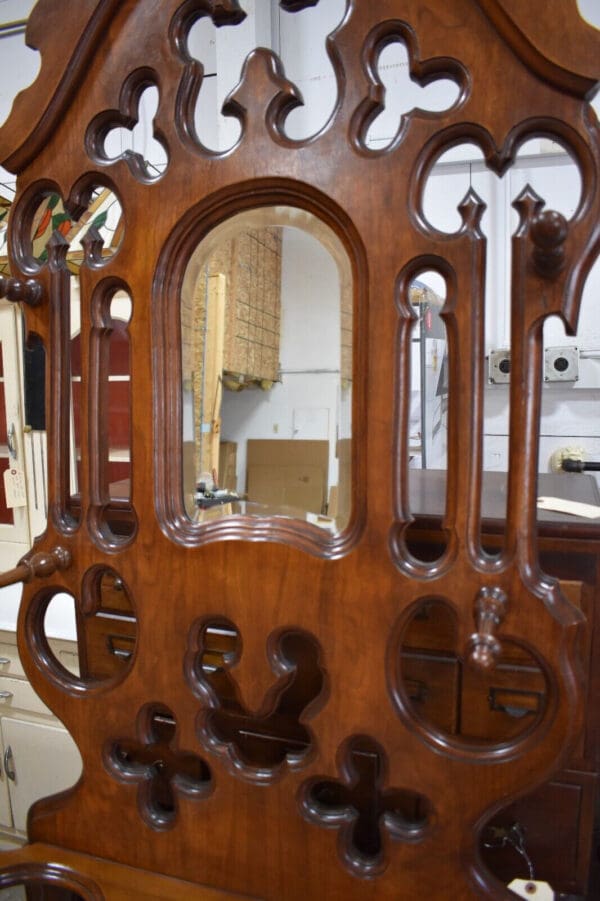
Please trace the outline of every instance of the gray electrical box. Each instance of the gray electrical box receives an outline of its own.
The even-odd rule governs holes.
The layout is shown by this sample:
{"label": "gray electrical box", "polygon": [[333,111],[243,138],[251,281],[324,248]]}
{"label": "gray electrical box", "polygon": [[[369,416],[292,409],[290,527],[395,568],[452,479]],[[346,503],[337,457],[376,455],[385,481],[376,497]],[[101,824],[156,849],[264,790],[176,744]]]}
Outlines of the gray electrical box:
{"label": "gray electrical box", "polygon": [[504,384],[510,382],[510,374],[511,362],[510,349],[505,348],[491,351],[488,358],[488,379],[491,384]]}
{"label": "gray electrical box", "polygon": [[572,382],[578,381],[579,377],[579,348],[570,346],[564,346],[560,347],[549,347],[545,349],[544,364],[544,380],[547,382],[553,381]]}

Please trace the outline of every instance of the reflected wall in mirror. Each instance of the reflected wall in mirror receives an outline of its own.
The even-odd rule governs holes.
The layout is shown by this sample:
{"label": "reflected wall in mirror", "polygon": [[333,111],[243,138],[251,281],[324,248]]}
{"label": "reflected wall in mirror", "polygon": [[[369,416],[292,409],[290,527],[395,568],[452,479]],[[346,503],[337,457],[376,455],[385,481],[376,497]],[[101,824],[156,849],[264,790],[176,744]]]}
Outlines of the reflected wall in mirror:
{"label": "reflected wall in mirror", "polygon": [[182,291],[181,314],[183,413],[183,487],[186,512],[198,524],[227,515],[282,516],[304,520],[337,534],[349,523],[351,482],[353,293],[350,260],[339,239],[327,225],[307,212],[289,207],[269,207],[241,213],[221,224],[204,238],[187,265]]}

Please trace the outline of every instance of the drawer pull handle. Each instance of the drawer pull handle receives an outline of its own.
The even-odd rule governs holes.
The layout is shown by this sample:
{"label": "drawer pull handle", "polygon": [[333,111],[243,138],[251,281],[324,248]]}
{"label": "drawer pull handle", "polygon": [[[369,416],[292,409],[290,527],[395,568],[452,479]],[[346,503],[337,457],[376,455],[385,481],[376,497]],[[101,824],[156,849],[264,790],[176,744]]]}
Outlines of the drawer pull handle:
{"label": "drawer pull handle", "polygon": [[544,697],[542,693],[515,689],[508,690],[503,688],[491,687],[488,696],[490,710],[504,713],[513,718],[520,719],[526,716],[540,714]]}
{"label": "drawer pull handle", "polygon": [[0,699],[11,699],[13,696],[13,692],[6,690],[0,690]]}
{"label": "drawer pull handle", "polygon": [[12,749],[10,745],[6,749],[4,753],[4,767],[6,775],[8,779],[14,782],[16,781],[16,771],[14,767],[14,761]]}
{"label": "drawer pull handle", "polygon": [[126,643],[133,642],[133,639],[126,637],[109,635],[107,643],[110,654],[124,660],[130,660],[133,654],[133,650],[128,648],[119,647],[117,642],[121,642]]}
{"label": "drawer pull handle", "polygon": [[0,665],[7,665],[11,663],[11,658],[3,656],[0,656]]}

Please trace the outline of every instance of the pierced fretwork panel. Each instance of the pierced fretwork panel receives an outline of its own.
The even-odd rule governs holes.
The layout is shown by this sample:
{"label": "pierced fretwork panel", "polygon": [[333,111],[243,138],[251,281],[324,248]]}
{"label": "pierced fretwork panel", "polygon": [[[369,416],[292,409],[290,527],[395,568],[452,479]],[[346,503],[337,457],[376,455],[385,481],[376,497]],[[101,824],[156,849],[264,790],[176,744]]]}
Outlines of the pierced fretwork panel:
{"label": "pierced fretwork panel", "polygon": [[[597,34],[578,17],[576,1],[434,0],[239,2],[235,0],[85,0],[67,17],[52,0],[39,0],[31,16],[29,42],[41,50],[41,74],[0,129],[0,162],[20,177],[9,223],[10,271],[0,286],[9,302],[24,301],[26,331],[37,334],[47,348],[48,528],[26,573],[18,642],[31,684],[73,733],[84,763],[82,780],[68,794],[37,804],[30,818],[31,845],[15,858],[23,869],[43,842],[70,853],[71,866],[91,874],[92,860],[117,861],[156,897],[155,874],[185,881],[179,897],[212,890],[274,901],[327,898],[387,901],[418,896],[505,899],[508,891],[485,869],[478,852],[477,826],[571,760],[583,717],[582,612],[539,567],[536,507],[543,322],[555,315],[574,333],[582,289],[597,252],[600,190],[597,124],[587,104],[596,83]],[[186,268],[200,242],[227,231],[237,216],[272,208],[292,230],[310,217],[333,235],[342,257],[344,356],[316,357],[327,344],[324,327],[306,328],[308,301],[326,315],[324,268],[291,260],[282,241],[279,289],[289,302],[293,363],[274,359],[270,377],[244,383],[222,375],[221,353],[213,353],[211,398],[225,398],[235,417],[194,417],[183,365],[208,366],[182,316]],[[510,441],[506,500],[494,556],[482,539],[486,271],[492,260],[478,179],[465,179],[449,229],[432,215],[430,186],[439,160],[466,142],[479,148],[487,171],[501,178],[530,139],[557,142],[580,172],[580,194],[571,211],[557,210],[545,191],[519,184],[510,241]],[[415,283],[437,278],[438,344],[422,353],[423,368],[445,365],[435,387],[447,470],[440,509],[427,511],[432,483],[412,481],[411,388],[414,379]],[[322,485],[314,523],[285,503],[254,517],[248,507],[247,420],[258,421],[265,446],[330,442],[326,477],[317,466],[293,472],[294,498]],[[96,186],[113,192],[123,212],[108,255],[100,222],[81,243],[78,442],[72,438],[70,246],[58,224],[39,254],[32,243],[42,200],[60,196],[67,215],[82,222]],[[127,611],[113,583],[110,634],[128,624],[105,675],[102,658],[78,677],[53,662],[42,629],[46,606],[60,590],[76,600],[81,634],[105,620],[102,597],[111,578],[127,588]],[[199,473],[211,496],[195,522],[185,510],[184,447],[199,422],[211,425],[211,448],[228,475],[225,496],[211,473]],[[106,478],[106,463],[114,463],[108,409],[111,352],[127,346],[129,387],[119,479]],[[447,615],[449,644],[434,654],[419,614],[439,603]],[[279,446],[262,472],[267,489],[284,482],[293,466]],[[440,701],[418,663],[425,654],[448,675]],[[233,315],[256,344],[265,329],[264,304],[260,324]],[[420,97],[400,103],[393,86],[408,81]],[[532,679],[506,684],[507,659]],[[332,400],[323,387],[323,376],[338,376],[340,390]],[[289,410],[277,406],[279,380],[287,380]],[[294,379],[309,374],[311,391],[300,395]],[[413,504],[416,484],[426,508]],[[404,61],[387,56],[404,46]]]}
{"label": "pierced fretwork panel", "polygon": [[304,722],[315,702],[322,701],[325,677],[320,660],[320,650],[313,637],[300,632],[288,631],[278,636],[271,654],[274,669],[280,673],[279,679],[271,688],[257,711],[249,710],[243,702],[232,669],[241,654],[241,637],[233,625],[227,621],[215,620],[203,625],[196,639],[198,653],[188,652],[188,677],[192,685],[209,703],[212,709],[201,712],[199,719],[199,732],[204,743],[226,754],[236,770],[250,779],[269,780],[285,762],[291,767],[300,767],[313,749],[314,737]]}

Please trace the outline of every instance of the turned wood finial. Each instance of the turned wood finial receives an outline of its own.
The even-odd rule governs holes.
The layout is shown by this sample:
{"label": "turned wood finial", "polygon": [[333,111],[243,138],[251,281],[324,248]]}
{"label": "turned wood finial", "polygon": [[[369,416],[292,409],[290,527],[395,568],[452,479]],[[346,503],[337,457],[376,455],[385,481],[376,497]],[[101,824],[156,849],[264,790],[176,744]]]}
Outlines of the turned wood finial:
{"label": "turned wood finial", "polygon": [[0,587],[5,587],[13,584],[30,582],[35,578],[42,578],[52,575],[57,571],[65,570],[71,565],[72,556],[69,550],[60,546],[56,546],[49,551],[43,551],[25,556],[15,568],[0,574]]}
{"label": "turned wood finial", "polygon": [[28,567],[29,575],[22,580],[28,582],[34,578],[45,577],[66,569],[71,565],[72,557],[69,550],[61,546],[57,546],[46,552],[41,552],[34,554],[30,557],[23,560],[23,564]]}
{"label": "turned wood finial", "polygon": [[544,210],[536,215],[532,222],[531,229],[531,236],[534,244],[533,261],[537,272],[544,277],[551,278],[558,274],[565,266],[565,254],[564,243],[568,234],[568,222],[562,214],[553,210]]}
{"label": "turned wood finial", "polygon": [[502,589],[495,587],[491,588],[483,587],[476,598],[474,613],[477,631],[470,637],[467,650],[467,654],[471,663],[480,669],[488,670],[494,667],[501,653],[501,645],[496,637],[495,633],[505,616],[508,603],[508,598]]}
{"label": "turned wood finial", "polygon": [[12,302],[23,302],[33,307],[38,305],[42,302],[43,289],[42,284],[33,279],[29,279],[22,281],[15,278],[0,275],[0,298],[5,298]]}

